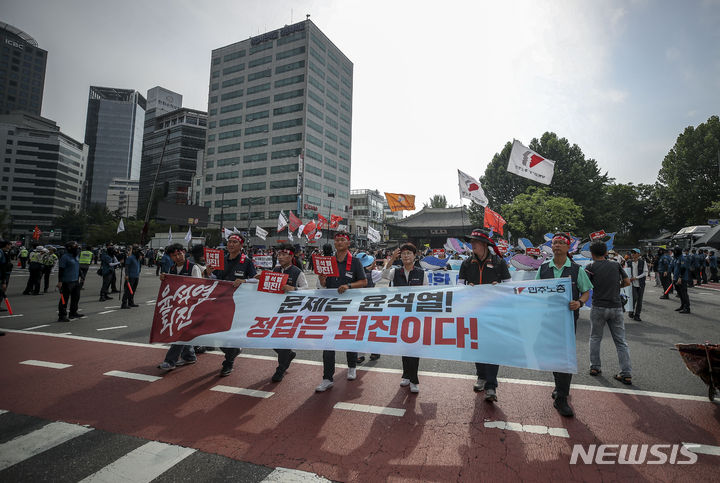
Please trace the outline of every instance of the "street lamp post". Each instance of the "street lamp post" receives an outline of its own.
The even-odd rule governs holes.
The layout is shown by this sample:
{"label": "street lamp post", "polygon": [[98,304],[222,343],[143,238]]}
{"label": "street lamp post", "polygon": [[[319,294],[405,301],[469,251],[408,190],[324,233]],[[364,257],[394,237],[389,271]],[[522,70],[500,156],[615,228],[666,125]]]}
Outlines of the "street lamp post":
{"label": "street lamp post", "polygon": [[335,195],[334,193],[328,193],[327,195],[329,200],[328,217],[328,223],[326,239],[326,243],[329,243],[329,240],[331,220],[332,200],[331,202],[330,197],[334,199]]}
{"label": "street lamp post", "polygon": [[259,197],[252,197],[248,199],[248,227],[247,231],[248,239],[249,240],[251,235],[250,231],[251,227],[251,208],[253,204],[260,200],[265,198]]}

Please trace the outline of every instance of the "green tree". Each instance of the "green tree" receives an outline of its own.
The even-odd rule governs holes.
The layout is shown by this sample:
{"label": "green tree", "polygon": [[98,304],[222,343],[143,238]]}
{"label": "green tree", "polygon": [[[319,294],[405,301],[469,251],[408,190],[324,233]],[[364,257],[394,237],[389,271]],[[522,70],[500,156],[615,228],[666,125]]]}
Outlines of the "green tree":
{"label": "green tree", "polygon": [[520,236],[524,235],[535,243],[539,243],[545,233],[559,231],[575,233],[583,220],[582,209],[571,198],[552,196],[549,189],[532,186],[523,193],[518,195],[509,203],[502,206],[501,212],[507,223],[506,227]]}
{"label": "green tree", "polygon": [[662,206],[669,219],[670,224],[675,228],[706,223],[706,210],[716,201],[720,192],[720,117],[712,116],[706,122],[695,127],[689,126],[678,137],[673,147],[665,157],[658,175]]}
{"label": "green tree", "polygon": [[708,216],[712,217],[716,217],[720,216],[720,200],[714,202],[707,208],[706,212]]}
{"label": "green tree", "polygon": [[615,243],[622,245],[635,245],[641,239],[654,237],[668,227],[660,203],[657,187],[653,185],[627,183],[629,184],[613,184],[607,187],[607,207],[605,212],[606,218],[605,224],[598,227],[608,232],[617,232]]}
{"label": "green tree", "polygon": [[448,206],[447,200],[445,196],[440,194],[436,194],[431,197],[428,203],[424,203],[423,207],[425,208],[429,207],[430,208],[447,208]]}

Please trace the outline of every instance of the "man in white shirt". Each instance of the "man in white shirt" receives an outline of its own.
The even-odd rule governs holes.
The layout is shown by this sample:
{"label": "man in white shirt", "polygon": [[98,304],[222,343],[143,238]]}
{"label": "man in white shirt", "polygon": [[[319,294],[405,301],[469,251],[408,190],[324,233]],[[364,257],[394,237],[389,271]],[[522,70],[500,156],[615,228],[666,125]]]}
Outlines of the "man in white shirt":
{"label": "man in white shirt", "polygon": [[644,259],[640,256],[641,251],[637,248],[632,249],[632,259],[630,263],[630,267],[631,271],[630,276],[630,280],[632,285],[633,301],[633,309],[629,313],[629,317],[637,321],[641,321],[640,314],[642,307],[642,301],[645,287],[646,279],[648,272],[647,264]]}

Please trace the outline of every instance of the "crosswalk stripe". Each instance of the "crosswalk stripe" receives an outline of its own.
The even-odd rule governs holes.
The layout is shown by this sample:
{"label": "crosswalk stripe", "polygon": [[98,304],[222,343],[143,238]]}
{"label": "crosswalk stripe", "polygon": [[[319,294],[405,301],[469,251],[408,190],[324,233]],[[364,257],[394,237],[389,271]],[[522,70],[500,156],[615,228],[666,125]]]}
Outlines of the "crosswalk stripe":
{"label": "crosswalk stripe", "polygon": [[47,361],[31,360],[21,361],[20,364],[42,367],[57,369],[64,369],[73,366],[69,364],[51,362]]}
{"label": "crosswalk stripe", "polygon": [[405,409],[392,408],[388,407],[358,404],[352,403],[339,402],[335,404],[334,409],[339,409],[385,415],[401,417],[405,414]]}
{"label": "crosswalk stripe", "polygon": [[92,428],[61,422],[53,422],[37,430],[9,441],[0,445],[0,471],[36,455],[92,430]]}
{"label": "crosswalk stripe", "polygon": [[218,385],[211,388],[210,391],[224,392],[226,393],[244,395],[253,397],[264,398],[268,398],[274,395],[274,392],[269,392],[229,386],[222,385]]}
{"label": "crosswalk stripe", "polygon": [[1,415],[8,412],[7,410],[1,410],[0,408],[0,415]]}
{"label": "crosswalk stripe", "polygon": [[145,381],[152,382],[162,379],[161,377],[144,374],[113,370],[105,373],[102,375],[111,376],[125,378],[129,379]]}
{"label": "crosswalk stripe", "polygon": [[121,325],[123,326],[117,326],[101,328],[98,328],[95,330],[100,331],[112,330],[116,329],[125,328],[129,327],[126,325]]}
{"label": "crosswalk stripe", "polygon": [[157,442],[150,442],[134,450],[81,481],[95,483],[130,481],[138,483],[143,482],[150,482],[197,450],[183,447]]}
{"label": "crosswalk stripe", "polygon": [[259,483],[282,483],[286,482],[299,483],[323,483],[325,482],[330,483],[330,481],[313,473],[297,470],[285,468],[277,468],[264,479]]}
{"label": "crosswalk stripe", "polygon": [[566,428],[556,428],[539,425],[530,425],[518,423],[502,421],[490,421],[484,423],[484,427],[505,430],[538,434],[548,434],[551,436],[569,438],[569,434]]}
{"label": "crosswalk stripe", "polygon": [[49,324],[43,324],[45,325],[41,325],[28,328],[22,329],[25,330],[33,330],[41,328],[48,327],[51,325]]}

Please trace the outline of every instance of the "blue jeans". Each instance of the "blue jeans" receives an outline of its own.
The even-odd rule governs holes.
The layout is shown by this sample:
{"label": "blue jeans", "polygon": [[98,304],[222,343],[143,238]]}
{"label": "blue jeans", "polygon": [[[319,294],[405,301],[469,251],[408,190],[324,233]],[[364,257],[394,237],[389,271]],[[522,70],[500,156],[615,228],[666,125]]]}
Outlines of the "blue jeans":
{"label": "blue jeans", "polygon": [[625,329],[622,308],[608,308],[593,306],[591,310],[590,319],[591,323],[590,348],[590,355],[591,369],[596,369],[600,370],[601,366],[600,355],[600,347],[603,335],[604,326],[607,324],[615,344],[618,356],[620,368],[620,375],[625,376],[631,376],[631,366],[629,348],[625,339]]}

